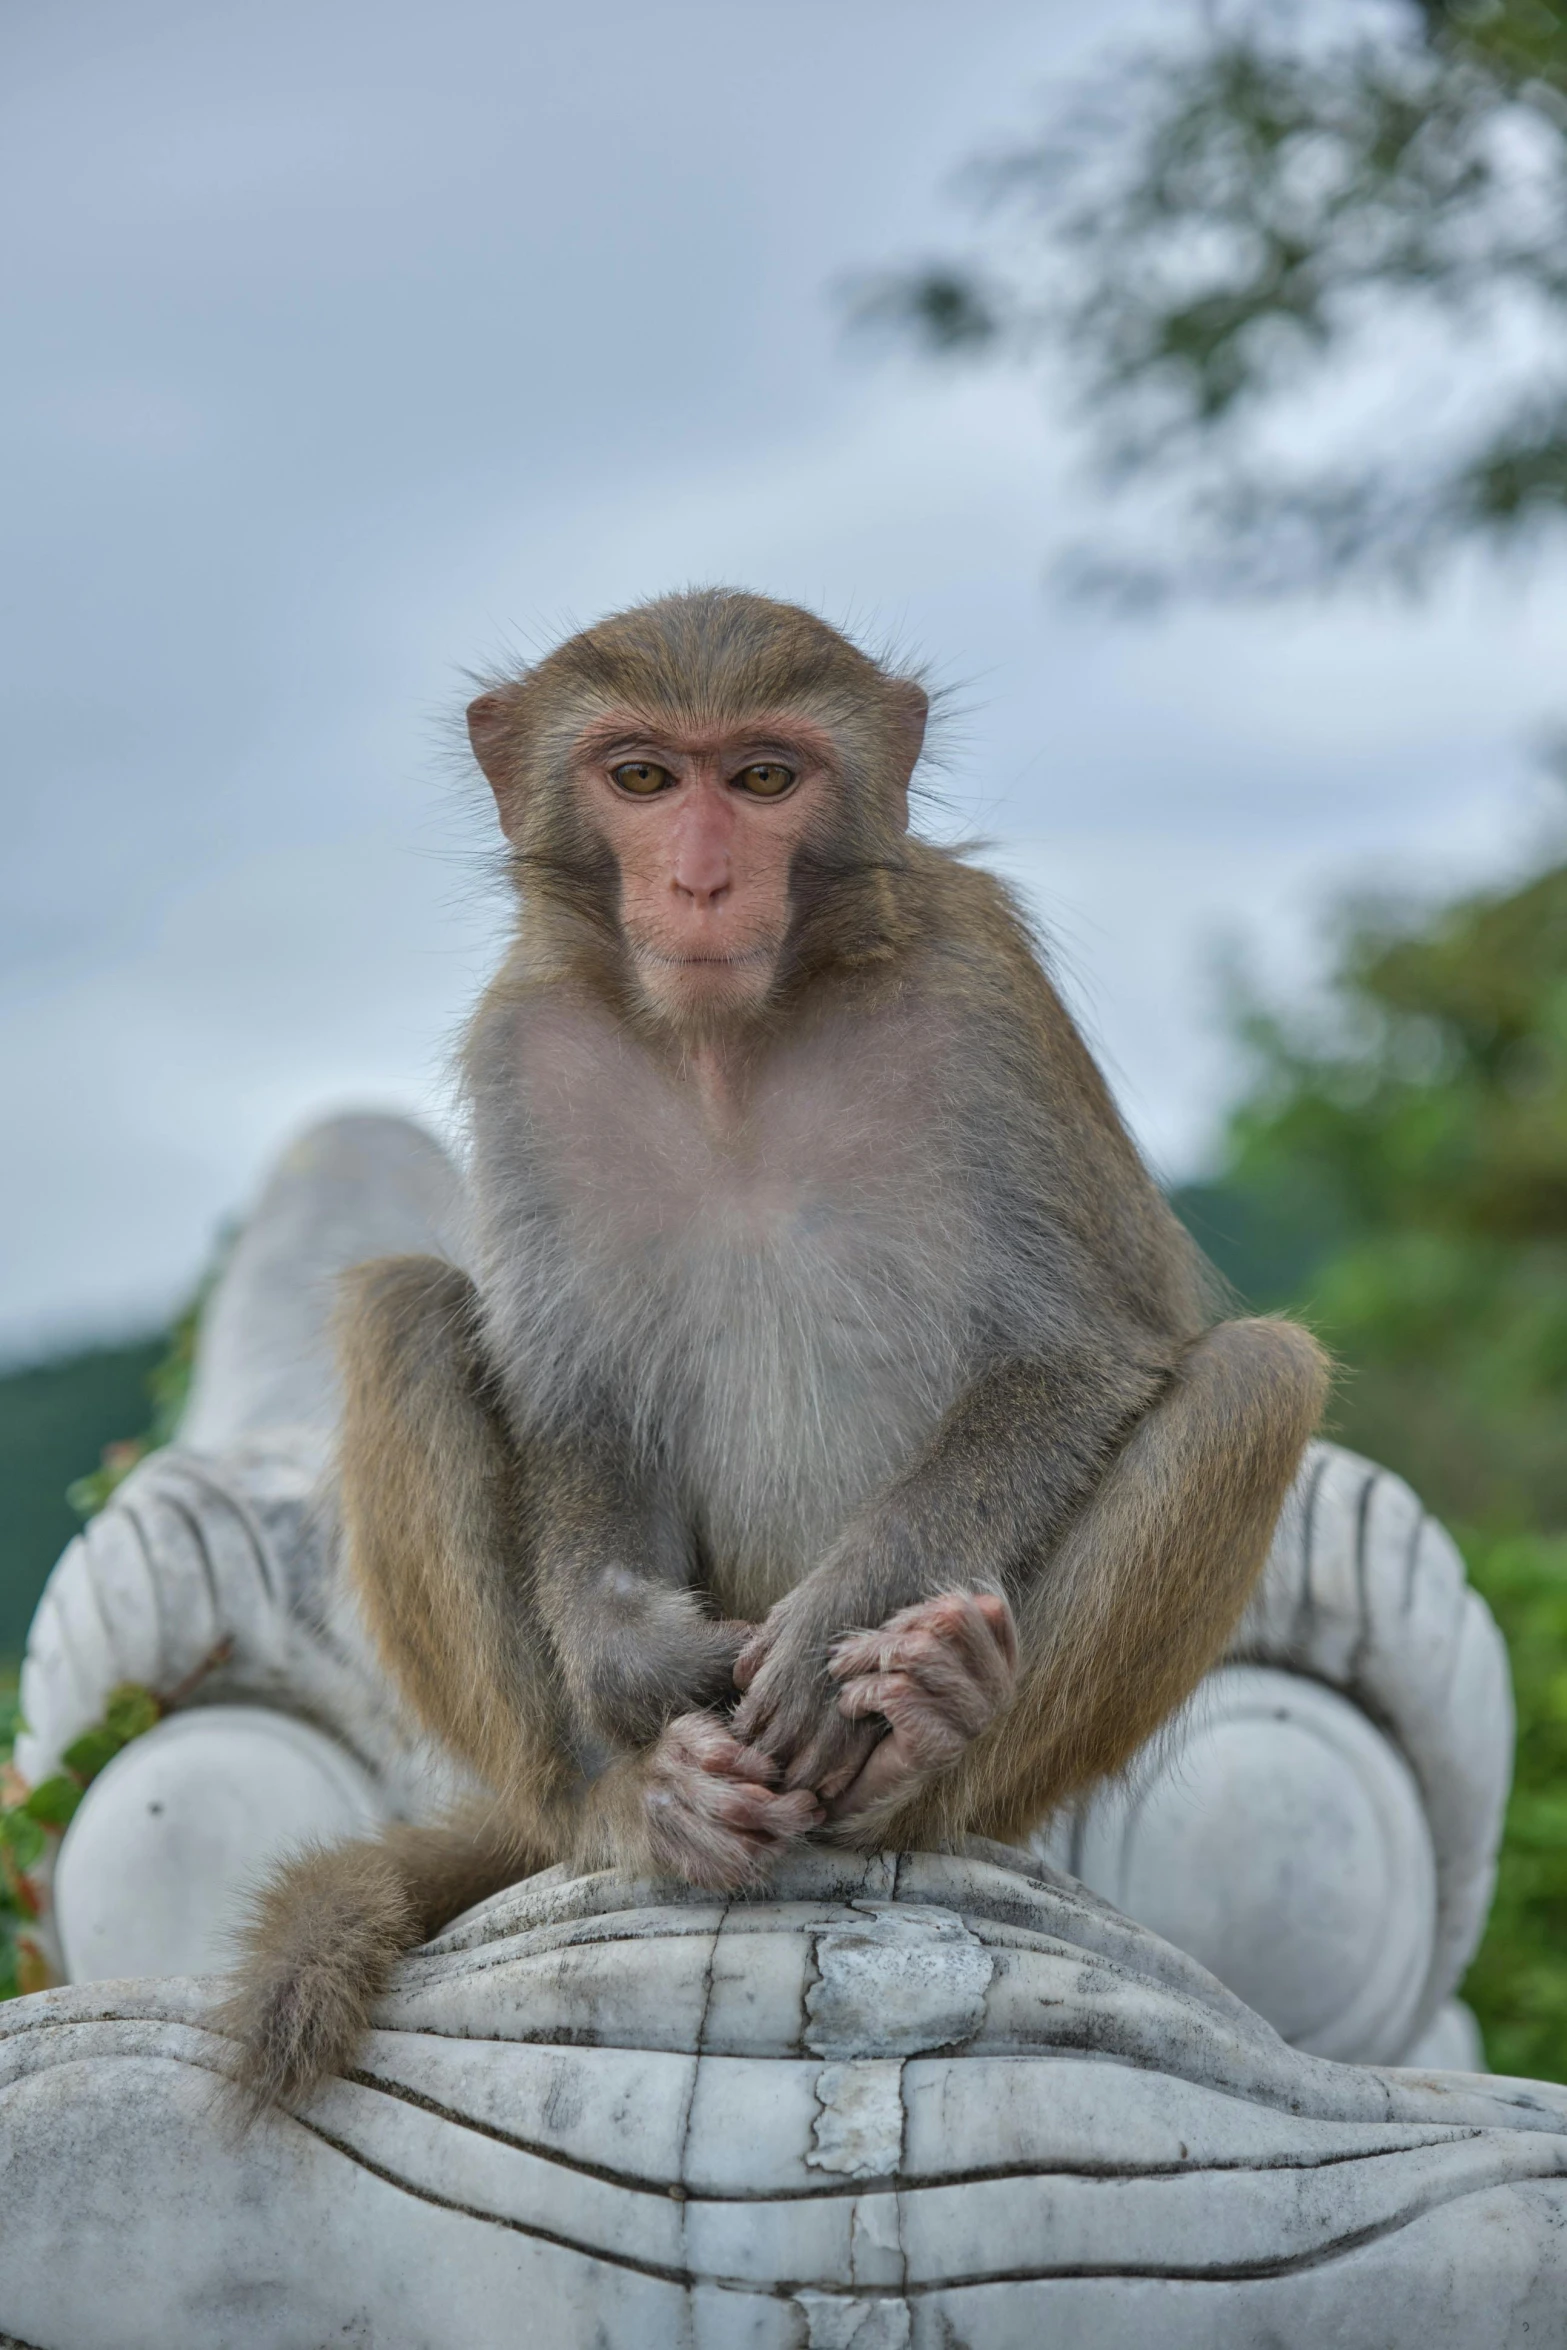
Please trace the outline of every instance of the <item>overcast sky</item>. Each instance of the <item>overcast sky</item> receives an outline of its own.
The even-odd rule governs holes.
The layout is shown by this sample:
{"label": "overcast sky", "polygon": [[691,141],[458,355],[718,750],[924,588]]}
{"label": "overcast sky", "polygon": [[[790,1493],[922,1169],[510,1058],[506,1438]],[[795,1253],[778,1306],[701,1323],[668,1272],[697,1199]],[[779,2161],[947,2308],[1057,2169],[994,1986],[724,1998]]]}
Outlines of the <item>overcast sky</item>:
{"label": "overcast sky", "polygon": [[[266,9],[65,0],[0,16],[4,493],[0,924],[0,1353],[138,1325],[174,1301],[291,1128],[354,1101],[445,1114],[450,1040],[498,937],[487,815],[451,748],[465,674],[637,595],[713,579],[793,597],[925,659],[962,700],[943,782],[950,824],[983,830],[1044,911],[1067,979],[1138,1133],[1166,1173],[1200,1166],[1233,1070],[1212,1022],[1212,941],[1241,934],[1283,985],[1310,978],[1316,908],[1346,878],[1426,884],[1505,869],[1540,818],[1527,743],[1562,704],[1561,571],[1522,594],[1482,578],[1417,611],[1372,603],[1124,624],[1060,608],[1041,585],[1051,546],[1088,512],[1069,446],[1028,385],[871,364],[845,347],[829,294],[844,272],[962,239],[949,176],[1083,52],[1085,13],[1056,0],[572,0],[274,0]],[[1092,39],[1128,20],[1129,2],[1093,11]]]}

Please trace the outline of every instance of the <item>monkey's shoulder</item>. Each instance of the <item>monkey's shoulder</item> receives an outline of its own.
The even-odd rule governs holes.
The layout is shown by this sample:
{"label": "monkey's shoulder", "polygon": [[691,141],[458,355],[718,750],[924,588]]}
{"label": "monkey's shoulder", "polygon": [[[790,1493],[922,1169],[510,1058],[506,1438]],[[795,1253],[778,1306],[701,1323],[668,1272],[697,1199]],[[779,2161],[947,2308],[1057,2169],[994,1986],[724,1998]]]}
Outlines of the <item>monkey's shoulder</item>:
{"label": "monkey's shoulder", "polygon": [[1059,1109],[1064,1085],[1082,1113],[1101,1123],[1106,1117],[1119,1126],[1104,1080],[1052,974],[1048,940],[1013,888],[1000,876],[957,851],[920,843],[918,870],[925,917],[915,957],[916,985],[933,1009],[940,1007],[968,1050],[981,1040],[1003,1054],[1014,1081],[1028,1090],[1042,1083]]}

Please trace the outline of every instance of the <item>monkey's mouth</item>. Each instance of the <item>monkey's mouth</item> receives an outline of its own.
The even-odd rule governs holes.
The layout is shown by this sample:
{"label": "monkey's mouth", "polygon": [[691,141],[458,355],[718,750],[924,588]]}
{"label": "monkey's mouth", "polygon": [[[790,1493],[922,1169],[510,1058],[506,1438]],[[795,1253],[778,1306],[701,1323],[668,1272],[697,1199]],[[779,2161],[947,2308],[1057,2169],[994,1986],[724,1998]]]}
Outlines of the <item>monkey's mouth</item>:
{"label": "monkey's mouth", "polygon": [[724,952],[686,953],[648,944],[638,945],[635,951],[637,960],[673,970],[697,969],[736,970],[769,966],[776,959],[776,949],[768,942]]}

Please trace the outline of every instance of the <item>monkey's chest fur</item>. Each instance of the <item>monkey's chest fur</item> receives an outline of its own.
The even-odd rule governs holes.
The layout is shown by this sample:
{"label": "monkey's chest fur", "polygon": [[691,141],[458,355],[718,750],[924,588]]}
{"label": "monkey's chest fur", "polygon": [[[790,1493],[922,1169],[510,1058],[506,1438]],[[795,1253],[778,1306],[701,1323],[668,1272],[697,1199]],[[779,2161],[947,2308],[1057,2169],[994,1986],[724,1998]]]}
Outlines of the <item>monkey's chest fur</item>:
{"label": "monkey's chest fur", "polygon": [[490,1345],[519,1434],[602,1423],[606,1441],[629,1443],[668,1476],[722,1607],[754,1616],[811,1567],[855,1507],[911,1458],[947,1408],[968,1372],[986,1223],[953,1141],[958,1129],[928,1055],[915,1058],[896,1021],[793,1040],[753,1077],[739,1113],[715,1116],[699,1091],[588,1014],[538,1014],[508,1017],[472,1056],[476,1194],[485,1204],[476,1264]]}

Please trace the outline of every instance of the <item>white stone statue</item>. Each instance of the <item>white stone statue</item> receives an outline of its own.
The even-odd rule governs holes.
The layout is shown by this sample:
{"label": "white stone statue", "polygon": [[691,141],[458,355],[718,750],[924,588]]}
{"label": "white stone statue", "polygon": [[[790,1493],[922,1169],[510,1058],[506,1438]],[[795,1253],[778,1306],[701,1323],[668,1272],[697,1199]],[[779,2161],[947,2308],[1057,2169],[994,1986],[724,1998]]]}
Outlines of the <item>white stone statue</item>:
{"label": "white stone statue", "polygon": [[65,1987],[0,2008],[0,2334],[37,2350],[195,2350],[355,2341],[386,2350],[767,2345],[1364,2344],[1366,2350],[1552,2341],[1567,2327],[1567,2089],[1378,2067],[1480,2062],[1474,2027],[1452,1996],[1485,1919],[1513,1744],[1505,1654],[1450,1542],[1400,1482],[1328,1444],[1313,1447],[1232,1655],[1121,1784],[1038,1829],[1034,1851],[793,1860],[767,1899],[723,1903],[676,1886],[548,1872],[481,1906],[403,1967],[360,2071],[236,2143],[217,2101],[225,2047],[206,2022],[236,1903],[268,1859],[292,1843],[431,1812],[459,1782],[387,1687],[337,1572],[328,1472],[335,1405],[326,1324],[334,1275],[366,1254],[462,1250],[459,1183],[437,1147],[398,1119],[347,1118],[308,1134],[277,1170],[212,1300],[179,1444],[142,1465],[59,1562],[29,1639],[18,1766],[37,1781],[126,1678],[185,1700],[94,1780],[59,1848],[48,1921]]}

